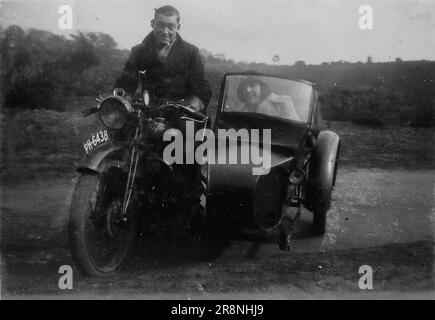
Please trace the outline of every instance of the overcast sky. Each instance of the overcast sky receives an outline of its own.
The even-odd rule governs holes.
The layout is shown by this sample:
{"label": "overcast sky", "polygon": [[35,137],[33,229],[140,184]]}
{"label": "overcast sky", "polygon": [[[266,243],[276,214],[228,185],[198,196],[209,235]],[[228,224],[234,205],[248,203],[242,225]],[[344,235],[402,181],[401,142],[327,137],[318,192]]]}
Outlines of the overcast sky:
{"label": "overcast sky", "polygon": [[[272,57],[279,54],[281,64],[292,64],[299,59],[314,64],[329,61],[345,60],[350,62],[365,61],[369,55],[376,61],[388,61],[400,57],[404,60],[435,59],[435,0],[292,0],[170,0],[166,1],[154,0],[128,0],[4,1],[0,1],[0,24],[4,27],[11,24],[17,24],[25,28],[37,28],[65,34],[58,26],[59,15],[58,11],[60,4],[70,4],[73,9],[74,29],[66,33],[77,31],[99,31],[110,34],[121,48],[130,48],[141,41],[151,29],[150,21],[153,17],[153,9],[166,4],[170,4],[178,8],[181,14],[181,28],[180,33],[185,40],[214,53],[221,53],[237,61],[253,61],[273,64]],[[360,30],[358,24],[359,17],[358,8],[363,5],[370,5],[373,9],[373,30]]]}

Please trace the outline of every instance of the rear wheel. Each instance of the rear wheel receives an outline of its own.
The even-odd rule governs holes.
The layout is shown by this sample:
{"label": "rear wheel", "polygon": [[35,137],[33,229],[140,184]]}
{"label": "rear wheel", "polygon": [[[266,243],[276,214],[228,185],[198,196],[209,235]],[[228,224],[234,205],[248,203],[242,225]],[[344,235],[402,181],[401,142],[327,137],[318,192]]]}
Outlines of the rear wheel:
{"label": "rear wheel", "polygon": [[230,216],[224,210],[219,210],[213,206],[207,206],[207,210],[203,227],[200,234],[200,239],[199,243],[200,247],[200,256],[206,260],[214,260],[219,257],[222,252],[230,245],[236,232],[236,227]]}
{"label": "rear wheel", "polygon": [[121,268],[127,261],[137,235],[136,230],[137,220],[131,203],[125,216],[122,211],[126,180],[126,174],[118,168],[112,168],[100,174],[81,174],[73,195],[70,211],[69,230],[70,243],[72,255],[78,267],[88,276],[99,276],[111,274]]}
{"label": "rear wheel", "polygon": [[313,233],[316,235],[321,235],[325,234],[326,230],[327,210],[322,210],[317,209],[313,214]]}

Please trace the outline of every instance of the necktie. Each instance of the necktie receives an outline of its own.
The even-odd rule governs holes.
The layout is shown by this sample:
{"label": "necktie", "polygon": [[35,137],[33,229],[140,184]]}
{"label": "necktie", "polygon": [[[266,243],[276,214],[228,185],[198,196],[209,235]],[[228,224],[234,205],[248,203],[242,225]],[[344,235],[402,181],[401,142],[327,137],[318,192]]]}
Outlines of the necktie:
{"label": "necktie", "polygon": [[158,57],[161,62],[165,63],[169,54],[169,50],[170,46],[169,44],[162,44],[158,50]]}

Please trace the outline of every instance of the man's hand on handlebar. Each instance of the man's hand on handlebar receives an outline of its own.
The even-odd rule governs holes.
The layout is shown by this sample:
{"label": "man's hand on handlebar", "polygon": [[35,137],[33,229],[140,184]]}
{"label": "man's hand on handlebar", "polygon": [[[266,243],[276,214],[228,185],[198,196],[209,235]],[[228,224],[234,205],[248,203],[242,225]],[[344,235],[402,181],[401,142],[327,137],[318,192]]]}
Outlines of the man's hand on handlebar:
{"label": "man's hand on handlebar", "polygon": [[185,105],[185,103],[181,104],[176,104],[175,106],[183,111],[186,115],[186,116],[190,117],[195,120],[204,121],[207,119],[207,116],[206,116],[202,113],[194,109],[194,106],[190,105]]}
{"label": "man's hand on handlebar", "polygon": [[194,96],[191,96],[186,99],[185,100],[183,104],[187,105],[192,108],[194,108],[196,112],[205,113],[205,109],[204,105],[200,99],[198,97]]}

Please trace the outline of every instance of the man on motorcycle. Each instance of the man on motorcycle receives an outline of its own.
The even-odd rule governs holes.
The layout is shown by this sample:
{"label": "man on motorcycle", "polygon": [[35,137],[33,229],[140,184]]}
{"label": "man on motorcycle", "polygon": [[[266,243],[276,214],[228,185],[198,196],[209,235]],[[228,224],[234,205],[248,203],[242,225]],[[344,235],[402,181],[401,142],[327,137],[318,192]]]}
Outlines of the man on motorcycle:
{"label": "man on motorcycle", "polygon": [[204,113],[211,96],[210,84],[205,77],[203,64],[197,47],[183,40],[178,32],[180,28],[180,15],[177,9],[171,6],[164,6],[155,10],[155,16],[151,22],[152,30],[140,44],[133,47],[129,58],[120,77],[116,82],[115,87],[122,87],[129,95],[134,94],[138,79],[138,70],[147,70],[147,75],[144,86],[153,94],[155,99],[163,101],[168,100],[174,101],[185,99],[185,103],[193,106],[196,110]]}
{"label": "man on motorcycle", "polygon": [[[152,30],[139,45],[132,48],[130,56],[119,79],[115,82],[115,87],[124,89],[131,98],[135,95],[138,83],[138,71],[147,70],[145,79],[140,80],[143,88],[147,88],[151,94],[152,102],[157,105],[170,101],[179,101],[183,99],[185,104],[204,114],[211,96],[210,84],[205,77],[203,64],[197,47],[183,40],[178,33],[180,26],[180,15],[177,9],[171,6],[164,6],[155,10],[155,15],[151,23]],[[201,172],[198,164],[174,165],[175,173],[173,181],[174,193],[180,194],[179,199],[181,206],[181,210],[188,215],[190,209],[198,200],[201,188]],[[184,132],[183,128],[179,128]]]}

